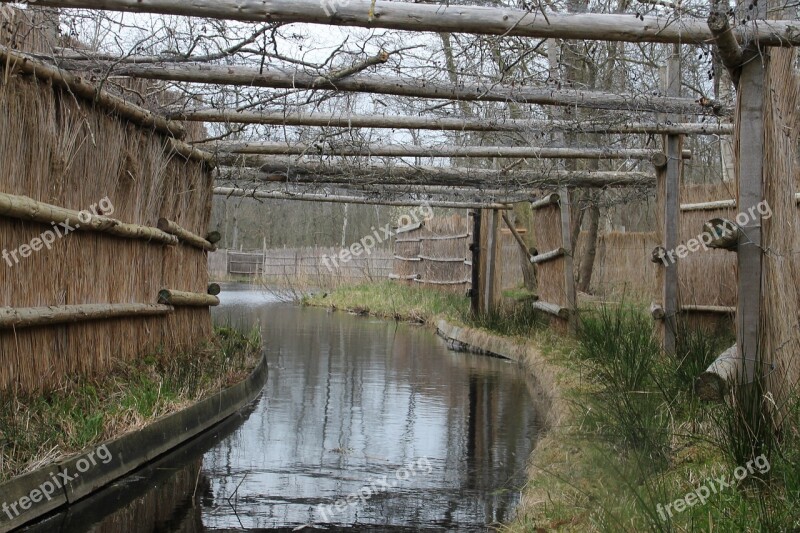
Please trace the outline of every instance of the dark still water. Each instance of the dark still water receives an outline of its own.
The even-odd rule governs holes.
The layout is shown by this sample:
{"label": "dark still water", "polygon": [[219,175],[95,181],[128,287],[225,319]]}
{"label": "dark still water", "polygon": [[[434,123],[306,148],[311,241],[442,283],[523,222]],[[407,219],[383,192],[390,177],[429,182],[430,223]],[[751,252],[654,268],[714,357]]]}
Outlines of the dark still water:
{"label": "dark still water", "polygon": [[202,531],[256,529],[289,531],[304,525],[310,528],[380,530],[481,530],[511,519],[525,478],[525,464],[537,437],[537,418],[524,372],[517,364],[494,358],[450,352],[445,343],[424,328],[314,309],[305,309],[281,302],[259,291],[230,289],[222,295],[223,305],[215,311],[215,321],[245,328],[260,326],[269,364],[269,380],[259,400],[249,410],[156,464],[47,522],[49,531]]}

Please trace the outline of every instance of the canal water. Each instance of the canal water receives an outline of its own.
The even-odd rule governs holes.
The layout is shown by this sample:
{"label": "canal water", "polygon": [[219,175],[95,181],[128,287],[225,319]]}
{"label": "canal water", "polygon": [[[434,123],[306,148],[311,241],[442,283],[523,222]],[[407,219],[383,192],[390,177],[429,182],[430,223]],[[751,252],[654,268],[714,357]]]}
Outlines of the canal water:
{"label": "canal water", "polygon": [[150,467],[114,484],[107,490],[32,528],[47,531],[191,531],[348,529],[370,531],[482,531],[512,519],[525,477],[526,461],[536,441],[539,424],[533,405],[531,385],[519,365],[505,360],[450,351],[445,342],[423,327],[292,305],[259,290],[232,287],[221,295],[222,305],[214,311],[216,323],[261,329],[269,368],[268,382],[260,398],[250,408]]}

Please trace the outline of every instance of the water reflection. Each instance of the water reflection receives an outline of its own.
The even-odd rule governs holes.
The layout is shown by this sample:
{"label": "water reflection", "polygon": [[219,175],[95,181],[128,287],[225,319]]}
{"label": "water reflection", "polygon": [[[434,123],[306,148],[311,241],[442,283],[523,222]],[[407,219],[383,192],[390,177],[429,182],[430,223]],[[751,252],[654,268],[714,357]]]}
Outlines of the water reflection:
{"label": "water reflection", "polygon": [[[191,531],[245,529],[292,529],[305,524],[341,528],[486,530],[486,525],[510,520],[524,479],[525,464],[537,435],[537,420],[523,372],[513,363],[486,357],[450,352],[442,341],[423,328],[292,306],[257,291],[223,292],[223,305],[216,312],[216,320],[246,327],[258,324],[265,339],[269,365],[268,385],[247,419],[212,441],[196,443],[186,462],[154,485],[148,476],[143,481],[150,491],[125,503],[119,495],[114,526],[96,526],[101,531]],[[390,488],[336,508],[336,501],[382,482]],[[411,463],[430,466],[411,473],[401,470]],[[132,486],[118,494],[134,493]]]}

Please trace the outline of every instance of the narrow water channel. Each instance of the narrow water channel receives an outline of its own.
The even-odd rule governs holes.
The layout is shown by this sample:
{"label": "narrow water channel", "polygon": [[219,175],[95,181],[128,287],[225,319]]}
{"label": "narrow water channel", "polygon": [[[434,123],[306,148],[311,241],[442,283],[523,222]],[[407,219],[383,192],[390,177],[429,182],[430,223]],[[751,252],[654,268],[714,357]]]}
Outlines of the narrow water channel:
{"label": "narrow water channel", "polygon": [[117,483],[108,490],[33,528],[49,531],[163,531],[290,530],[303,526],[333,529],[435,531],[482,531],[512,518],[525,477],[525,464],[537,437],[538,424],[529,383],[519,365],[499,359],[449,351],[445,343],[425,328],[317,309],[299,308],[256,290],[230,289],[222,294],[223,305],[215,311],[215,322],[244,328],[261,327],[269,368],[268,382],[259,400],[248,410],[147,469]]}

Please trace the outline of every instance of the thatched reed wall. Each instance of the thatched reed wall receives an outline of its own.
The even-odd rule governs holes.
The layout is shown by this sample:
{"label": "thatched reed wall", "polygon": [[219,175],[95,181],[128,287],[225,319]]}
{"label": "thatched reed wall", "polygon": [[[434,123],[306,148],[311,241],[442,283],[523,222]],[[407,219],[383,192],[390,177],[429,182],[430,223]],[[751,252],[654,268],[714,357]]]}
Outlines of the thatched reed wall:
{"label": "thatched reed wall", "polygon": [[386,280],[393,271],[394,257],[390,250],[373,250],[351,257],[349,261],[341,260],[340,255],[343,249],[336,247],[300,247],[268,249],[258,252],[239,252],[231,250],[223,250],[209,254],[209,271],[212,276],[251,276],[270,286],[298,285],[325,288],[361,282]]}
{"label": "thatched reed wall", "polygon": [[[540,254],[542,254],[561,248],[563,244],[561,220],[561,208],[557,203],[534,210],[532,220],[535,246]],[[562,307],[568,307],[568,300],[565,285],[565,267],[566,263],[563,257],[537,265],[538,297],[544,302],[558,305]]]}
{"label": "thatched reed wall", "polygon": [[771,49],[765,82],[766,94],[764,134],[765,159],[763,172],[764,198],[772,210],[772,217],[762,220],[762,246],[765,251],[762,257],[762,283],[760,344],[763,375],[769,376],[768,390],[773,394],[770,399],[779,408],[779,420],[789,407],[786,403],[795,392],[800,376],[800,330],[797,325],[800,312],[800,265],[797,255],[800,250],[800,223],[795,197],[800,181],[800,165],[797,149],[800,131],[800,84],[795,71],[797,56],[796,49]]}
{"label": "thatched reed wall", "polygon": [[[498,265],[498,275],[501,277],[499,282],[502,289],[514,289],[524,287],[524,277],[523,270],[525,263],[529,261],[529,257],[522,250],[509,229],[503,228],[500,232],[501,243],[500,254],[501,258]],[[522,236],[528,231],[524,229],[516,229]]]}
{"label": "thatched reed wall", "polygon": [[[658,299],[655,280],[658,267],[650,261],[650,252],[659,244],[656,232],[611,232],[599,236],[591,292],[605,300],[647,303]],[[584,247],[587,240],[586,234],[579,241]],[[578,257],[582,257],[583,250],[578,250]]]}
{"label": "thatched reed wall", "polygon": [[[438,217],[424,221],[421,226],[405,231],[398,230],[395,241],[394,275],[398,277],[400,282],[461,293],[471,287],[471,254],[469,247],[472,241],[472,221],[466,217],[454,215],[447,217]],[[407,279],[418,275],[418,279]]]}
{"label": "thatched reed wall", "polygon": [[[199,163],[189,162],[170,154],[164,137],[134,126],[39,80],[10,73],[0,68],[0,191],[71,209],[84,210],[107,197],[114,206],[113,219],[154,227],[161,216],[172,220],[191,231],[205,236],[211,211],[212,174]],[[0,307],[21,308],[79,304],[156,303],[160,288],[205,293],[208,281],[205,252],[184,245],[170,246],[88,232],[77,232],[56,241],[50,250],[44,249],[10,267],[5,261],[0,264]],[[179,309],[165,317],[104,320],[54,327],[0,331],[0,389],[39,390],[55,388],[69,375],[99,375],[110,369],[116,360],[128,360],[162,349],[168,352],[191,347],[210,337],[211,327],[208,309]],[[52,227],[0,217],[0,239],[7,250],[17,249]],[[42,37],[33,32],[27,44]]]}
{"label": "thatched reed wall", "polygon": [[[687,257],[679,261],[679,300],[681,305],[736,306],[737,297],[736,255],[730,251],[706,249],[698,252],[689,253]],[[701,233],[703,224],[713,218],[726,218],[734,221],[737,212],[736,208],[682,212],[680,223],[680,242],[684,243],[691,239],[696,239]],[[735,199],[736,195],[734,183],[718,183],[716,184],[685,186],[681,188],[681,204],[690,204]]]}

